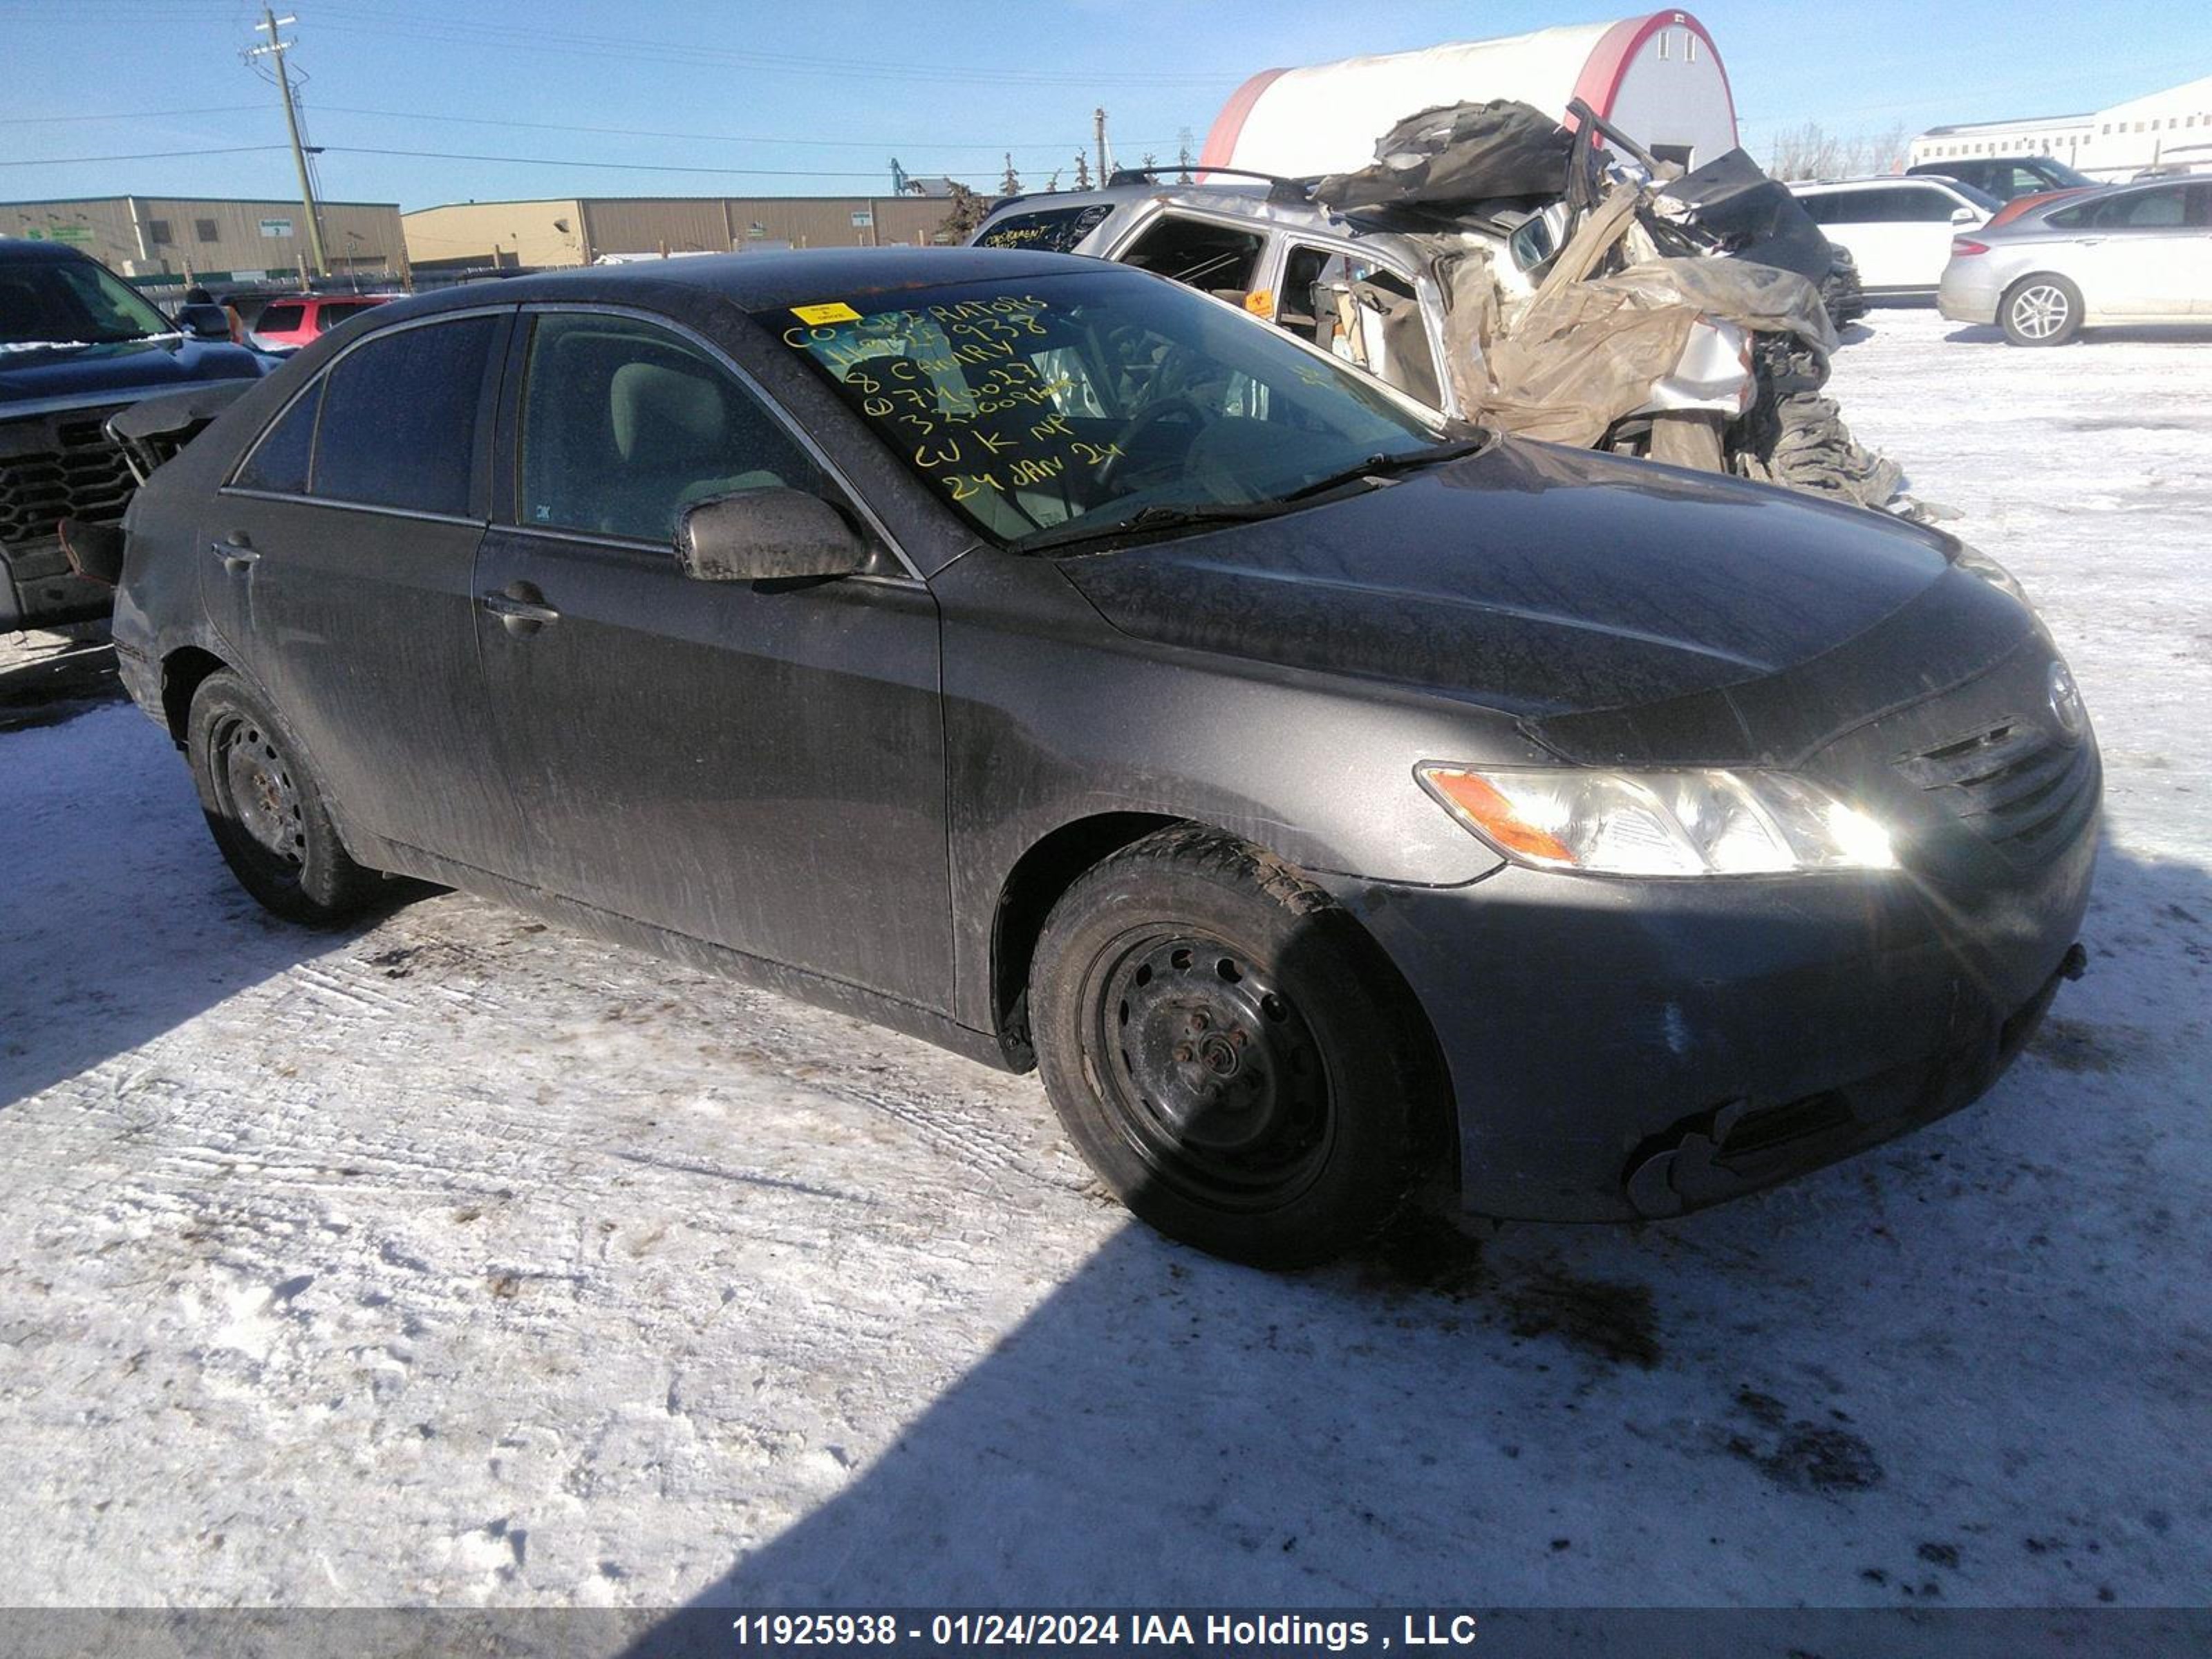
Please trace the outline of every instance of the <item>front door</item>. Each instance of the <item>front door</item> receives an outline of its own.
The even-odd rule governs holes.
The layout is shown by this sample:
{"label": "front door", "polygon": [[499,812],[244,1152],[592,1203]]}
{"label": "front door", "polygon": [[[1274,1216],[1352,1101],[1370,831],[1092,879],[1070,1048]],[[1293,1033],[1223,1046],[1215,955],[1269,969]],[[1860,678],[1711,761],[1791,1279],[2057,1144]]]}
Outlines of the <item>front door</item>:
{"label": "front door", "polygon": [[532,881],[544,888],[627,917],[941,1011],[951,1006],[951,939],[938,620],[933,597],[884,549],[879,572],[824,581],[762,584],[695,580],[681,573],[672,550],[681,508],[714,495],[780,484],[843,501],[836,485],[752,389],[702,344],[654,321],[620,313],[544,310],[526,316],[512,520],[489,532],[478,563],[477,634],[500,746],[532,828]]}
{"label": "front door", "polygon": [[204,519],[198,556],[207,607],[248,673],[265,689],[307,747],[349,826],[471,866],[507,874],[521,836],[513,799],[495,764],[477,663],[473,611],[473,568],[484,526],[478,439],[486,440],[508,313],[435,320],[375,334],[341,356],[272,425]]}

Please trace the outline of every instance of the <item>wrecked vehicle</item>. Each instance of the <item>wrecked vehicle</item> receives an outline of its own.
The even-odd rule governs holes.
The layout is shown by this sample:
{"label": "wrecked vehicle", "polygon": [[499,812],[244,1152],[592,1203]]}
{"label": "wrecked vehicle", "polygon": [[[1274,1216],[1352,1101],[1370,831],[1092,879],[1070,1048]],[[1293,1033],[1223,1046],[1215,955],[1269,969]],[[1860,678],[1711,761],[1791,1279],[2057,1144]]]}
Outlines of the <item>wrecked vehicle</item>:
{"label": "wrecked vehicle", "polygon": [[1836,332],[1865,310],[1850,255],[1828,242],[1790,194],[1738,149],[1690,173],[1653,159],[1578,103],[1574,118],[1615,147],[1604,150],[1526,105],[1503,100],[1422,112],[1383,137],[1372,167],[1319,179],[1235,179],[1218,168],[1195,186],[1124,171],[1102,191],[1018,198],[1000,204],[975,233],[973,245],[1081,252],[1155,270],[1240,303],[1448,414],[1549,440],[1717,471],[1918,516],[1898,467],[1856,444],[1823,390]]}
{"label": "wrecked vehicle", "polygon": [[329,925],[375,902],[386,872],[459,887],[860,1015],[1006,1068],[1037,1067],[1068,1134],[1137,1216],[1207,1251],[1272,1266],[1321,1261],[1370,1237],[1419,1185],[1490,1215],[1599,1219],[1668,1215],[1785,1179],[1945,1115],[1984,1092],[2024,1045],[2078,952],[2100,810],[2097,746],[2052,641],[2003,571],[1934,530],[1774,489],[1456,426],[1328,354],[1171,281],[1092,259],[991,251],[877,249],[722,256],[544,275],[397,302],[301,350],[156,472],[130,509],[113,635],[129,692],[185,753],[216,843],[247,891],[283,916]]}
{"label": "wrecked vehicle", "polygon": [[94,258],[61,244],[0,238],[0,631],[96,619],[108,611],[110,590],[70,568],[56,529],[62,519],[108,525],[121,518],[135,483],[125,452],[105,428],[108,417],[143,399],[197,386],[258,380],[268,360],[229,342],[227,322],[218,307],[176,325]]}

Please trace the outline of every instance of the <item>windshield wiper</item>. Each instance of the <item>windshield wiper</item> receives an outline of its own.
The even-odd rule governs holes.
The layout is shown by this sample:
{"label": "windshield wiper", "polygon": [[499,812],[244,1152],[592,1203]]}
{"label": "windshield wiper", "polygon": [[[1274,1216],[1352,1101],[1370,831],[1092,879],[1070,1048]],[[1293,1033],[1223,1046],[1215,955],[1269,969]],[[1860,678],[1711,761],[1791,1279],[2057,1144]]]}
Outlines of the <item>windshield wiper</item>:
{"label": "windshield wiper", "polygon": [[1401,453],[1372,454],[1358,463],[1297,488],[1276,499],[1280,502],[1294,502],[1364,478],[1393,476],[1464,457],[1487,447],[1491,440],[1487,434],[1479,437],[1439,443],[1419,449]]}
{"label": "windshield wiper", "polygon": [[1066,525],[1030,535],[1012,544],[1018,550],[1025,552],[1060,548],[1086,541],[1153,531],[1206,527],[1224,523],[1242,522],[1276,516],[1288,510],[1285,501],[1279,500],[1243,503],[1151,504],[1129,515],[1103,524],[1092,524],[1088,514]]}

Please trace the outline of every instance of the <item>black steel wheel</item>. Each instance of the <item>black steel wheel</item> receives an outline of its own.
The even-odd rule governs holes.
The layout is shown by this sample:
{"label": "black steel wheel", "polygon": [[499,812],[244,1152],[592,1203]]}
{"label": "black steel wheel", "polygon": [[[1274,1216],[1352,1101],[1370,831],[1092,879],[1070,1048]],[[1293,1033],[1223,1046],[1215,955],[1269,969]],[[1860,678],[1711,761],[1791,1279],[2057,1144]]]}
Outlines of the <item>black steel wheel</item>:
{"label": "black steel wheel", "polygon": [[1094,958],[1082,997],[1094,1020],[1086,1048],[1103,1103],[1130,1147],[1158,1176],[1203,1202],[1231,1209],[1263,1207],[1294,1198],[1326,1160],[1333,1134],[1334,1099],[1322,1052],[1302,1014],[1244,949],[1213,936],[1156,927],[1139,930]]}
{"label": "black steel wheel", "polygon": [[375,889],[376,877],[347,854],[325,808],[321,791],[298,744],[281,721],[241,678],[218,672],[197,689],[189,720],[187,747],[203,811],[218,848],[243,887],[264,907],[289,920],[319,926],[337,925],[360,911]]}
{"label": "black steel wheel", "polygon": [[1048,1093],[1066,1127],[1100,1176],[1133,1212],[1167,1235],[1233,1260],[1282,1267],[1328,1260],[1382,1230],[1418,1175],[1419,1133],[1438,1103],[1425,1032],[1401,981],[1364,933],[1317,888],[1255,849],[1212,831],[1176,827],[1124,849],[1077,881],[1054,908],[1040,942],[1030,985],[1032,1032]]}

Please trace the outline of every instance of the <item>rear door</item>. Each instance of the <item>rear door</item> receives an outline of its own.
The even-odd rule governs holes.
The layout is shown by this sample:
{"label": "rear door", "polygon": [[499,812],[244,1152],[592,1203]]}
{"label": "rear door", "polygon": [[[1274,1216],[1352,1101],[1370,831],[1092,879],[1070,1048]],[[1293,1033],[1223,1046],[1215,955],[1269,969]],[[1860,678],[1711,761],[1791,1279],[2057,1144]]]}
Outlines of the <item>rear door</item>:
{"label": "rear door", "polygon": [[2205,210],[2212,204],[2212,184],[2174,184],[2128,191],[2094,203],[2083,215],[2073,270],[2091,313],[2100,319],[2169,319],[2202,313],[2212,292],[2212,227]]}
{"label": "rear door", "polygon": [[885,543],[872,574],[824,581],[750,584],[689,579],[673,558],[673,530],[686,504],[747,489],[781,485],[823,495],[862,526],[869,523],[814,451],[714,347],[659,319],[613,309],[532,308],[516,340],[501,457],[510,501],[483,545],[476,624],[502,757],[533,828],[531,881],[605,910],[935,1009],[950,1007],[951,937],[938,618],[933,598]]}
{"label": "rear door", "polygon": [[511,307],[410,323],[372,334],[340,356],[272,422],[202,522],[201,581],[210,611],[249,672],[272,696],[321,770],[348,825],[478,868],[511,874],[520,832],[513,799],[494,760],[477,659],[472,574],[488,507],[489,436]]}

